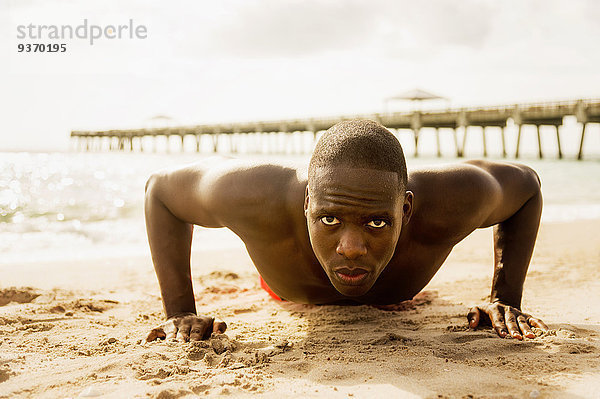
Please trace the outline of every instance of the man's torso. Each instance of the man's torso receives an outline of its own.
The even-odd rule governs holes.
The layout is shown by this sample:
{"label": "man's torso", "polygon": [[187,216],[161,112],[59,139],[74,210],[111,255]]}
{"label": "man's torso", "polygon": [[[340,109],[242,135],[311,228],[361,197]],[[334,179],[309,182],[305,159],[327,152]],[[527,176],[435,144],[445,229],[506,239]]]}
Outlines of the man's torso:
{"label": "man's torso", "polygon": [[334,288],[315,256],[310,243],[303,207],[306,179],[288,171],[283,178],[274,176],[275,186],[265,192],[264,205],[264,214],[257,215],[259,222],[253,223],[253,217],[229,227],[244,240],[249,254],[262,277],[272,290],[280,297],[297,303],[345,303],[390,304],[410,299],[427,284],[439,269],[454,246],[476,228],[469,218],[469,204],[447,204],[453,200],[448,191],[461,190],[461,187],[452,187],[452,183],[440,186],[446,175],[458,173],[456,167],[411,172],[407,189],[415,193],[414,212],[406,232],[408,239],[399,241],[392,258],[369,292],[361,297],[345,297]]}

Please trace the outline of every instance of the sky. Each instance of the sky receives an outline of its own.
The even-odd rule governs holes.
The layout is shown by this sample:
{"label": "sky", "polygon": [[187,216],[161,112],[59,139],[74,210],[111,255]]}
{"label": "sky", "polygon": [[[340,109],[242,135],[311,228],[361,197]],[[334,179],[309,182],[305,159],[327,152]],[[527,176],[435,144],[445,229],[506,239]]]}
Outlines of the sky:
{"label": "sky", "polygon": [[[433,107],[487,105],[600,97],[600,2],[593,0],[496,1],[478,0],[448,1],[372,0],[368,1],[314,0],[291,1],[275,0],[181,0],[176,2],[105,0],[3,0],[0,4],[0,48],[3,56],[0,65],[0,116],[2,120],[0,150],[67,151],[70,131],[152,126],[152,117],[166,114],[174,124],[194,124],[372,113],[385,111],[385,98],[419,87],[450,99]],[[80,26],[85,22],[102,27],[132,23],[146,28],[146,38],[97,39],[93,45],[87,39],[18,38],[18,25]],[[18,44],[67,44],[64,53],[18,53]],[[407,109],[407,104],[394,102],[387,104],[390,111]]]}

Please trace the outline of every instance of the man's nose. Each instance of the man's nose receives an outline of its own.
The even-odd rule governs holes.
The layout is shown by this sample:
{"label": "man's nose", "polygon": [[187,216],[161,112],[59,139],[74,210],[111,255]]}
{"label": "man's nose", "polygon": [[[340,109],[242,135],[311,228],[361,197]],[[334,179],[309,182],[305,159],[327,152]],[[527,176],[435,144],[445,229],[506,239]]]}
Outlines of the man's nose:
{"label": "man's nose", "polygon": [[367,251],[366,241],[363,238],[361,233],[357,231],[347,230],[342,235],[337,245],[336,252],[347,259],[356,259],[362,256],[366,255]]}

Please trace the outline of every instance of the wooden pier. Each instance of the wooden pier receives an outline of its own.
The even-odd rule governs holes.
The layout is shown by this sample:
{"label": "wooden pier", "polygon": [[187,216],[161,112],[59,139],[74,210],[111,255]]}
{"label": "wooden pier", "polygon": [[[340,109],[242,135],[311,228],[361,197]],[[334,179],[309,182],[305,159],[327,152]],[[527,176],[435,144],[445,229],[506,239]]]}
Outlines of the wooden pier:
{"label": "wooden pier", "polygon": [[[77,149],[88,151],[104,148],[120,151],[134,151],[134,141],[140,141],[135,147],[142,151],[147,150],[143,145],[143,138],[166,136],[168,148],[171,136],[177,136],[181,141],[181,149],[184,149],[184,137],[191,136],[195,139],[196,151],[201,151],[201,143],[210,140],[212,152],[220,151],[219,142],[226,138],[229,142],[228,151],[237,152],[240,136],[253,137],[255,142],[260,144],[254,146],[256,152],[284,152],[289,146],[285,139],[274,147],[261,145],[259,141],[271,140],[278,135],[290,138],[296,132],[312,133],[312,141],[316,140],[318,132],[325,130],[340,121],[359,118],[376,120],[389,129],[408,130],[414,135],[414,156],[419,156],[419,139],[422,128],[435,128],[437,155],[441,157],[439,129],[452,129],[456,156],[464,157],[470,127],[481,127],[484,157],[488,155],[486,139],[489,127],[501,128],[502,157],[508,157],[505,133],[505,129],[509,120],[517,127],[515,158],[519,158],[523,126],[532,125],[537,128],[538,157],[543,159],[540,131],[540,126],[553,126],[556,132],[557,156],[560,160],[564,156],[561,145],[560,128],[563,124],[563,117],[574,116],[582,127],[577,158],[582,160],[586,127],[589,123],[600,123],[600,99],[582,99],[569,101],[518,104],[514,105],[449,109],[444,110],[385,113],[333,117],[202,125],[136,129],[93,131],[72,131],[71,135]],[[462,140],[459,139],[457,129],[462,129]],[[153,148],[157,147],[155,141]]]}

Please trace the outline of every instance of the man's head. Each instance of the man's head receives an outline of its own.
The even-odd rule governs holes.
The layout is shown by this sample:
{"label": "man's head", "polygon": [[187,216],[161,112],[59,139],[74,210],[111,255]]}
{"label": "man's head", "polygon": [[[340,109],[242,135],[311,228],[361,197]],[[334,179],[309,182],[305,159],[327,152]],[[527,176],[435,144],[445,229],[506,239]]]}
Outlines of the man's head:
{"label": "man's head", "polygon": [[408,223],[412,210],[412,193],[406,191],[407,175],[405,160],[400,143],[385,127],[373,121],[365,120],[353,120],[339,123],[327,130],[317,143],[309,165],[305,212],[311,244],[316,256],[335,288],[346,296],[359,296],[365,294],[373,285],[392,257],[402,229],[402,225]]}
{"label": "man's head", "polygon": [[317,168],[338,165],[342,165],[346,167],[375,169],[397,173],[402,188],[406,188],[407,174],[405,159],[401,145],[394,135],[379,123],[369,120],[351,120],[338,123],[326,131],[316,144],[309,166],[309,184]]}

